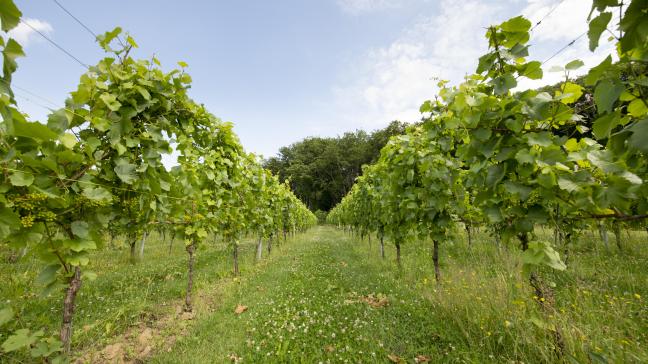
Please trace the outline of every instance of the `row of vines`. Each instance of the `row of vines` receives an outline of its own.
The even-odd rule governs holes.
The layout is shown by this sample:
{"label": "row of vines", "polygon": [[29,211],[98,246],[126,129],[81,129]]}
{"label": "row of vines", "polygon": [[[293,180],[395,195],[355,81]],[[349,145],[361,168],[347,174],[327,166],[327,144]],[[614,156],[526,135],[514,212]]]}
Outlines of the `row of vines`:
{"label": "row of vines", "polygon": [[[585,73],[583,88],[572,76],[584,64],[577,59],[558,69],[566,77],[554,94],[537,90],[515,91],[518,81],[524,77],[535,80],[543,78],[542,62],[528,60],[531,22],[520,15],[486,30],[489,52],[480,57],[477,71],[456,87],[440,81],[438,97],[422,104],[423,122],[403,135],[392,138],[375,164],[366,167],[349,194],[328,215],[328,222],[352,229],[362,235],[377,234],[382,243],[385,237],[395,244],[399,265],[401,245],[412,239],[430,239],[433,244],[433,260],[437,282],[440,278],[439,251],[458,227],[465,228],[470,241],[473,226],[486,226],[497,242],[518,242],[522,251],[523,272],[548,316],[555,312],[551,306],[551,284],[541,278],[542,269],[566,270],[571,242],[588,227],[595,226],[604,233],[607,226],[618,232],[622,224],[644,229],[648,210],[648,103],[648,0],[634,0],[625,4],[616,0],[594,0],[589,19],[589,46],[592,51],[598,48],[601,36],[614,40],[616,52]],[[554,242],[540,241],[533,232],[537,226],[553,227],[556,233]],[[562,355],[564,345],[559,328],[553,328],[557,354]],[[617,12],[622,14],[616,27],[610,21]]]}
{"label": "row of vines", "polygon": [[[259,254],[262,241],[304,229],[316,223],[316,218],[292,193],[288,187],[260,165],[258,158],[244,151],[232,129],[232,125],[221,121],[187,95],[192,79],[185,71],[186,64],[179,62],[181,69],[165,72],[157,59],[136,60],[129,55],[138,44],[119,28],[97,37],[98,43],[109,55],[82,75],[77,89],[72,92],[64,107],[52,113],[46,123],[30,121],[17,108],[11,86],[12,75],[17,68],[16,58],[24,56],[21,45],[5,33],[19,25],[21,14],[11,0],[2,0],[0,4],[3,68],[0,84],[0,169],[0,245],[23,253],[28,250],[42,261],[42,271],[37,279],[47,293],[63,294],[63,315],[59,337],[44,337],[42,331],[19,329],[1,344],[4,352],[27,349],[33,358],[49,358],[63,362],[70,351],[75,300],[84,280],[94,279],[96,275],[90,270],[94,251],[101,249],[109,236],[121,235],[127,237],[133,257],[138,240],[142,245],[151,230],[167,231],[185,242],[188,259],[188,282],[184,310],[192,311],[191,293],[194,256],[199,245],[207,242],[209,236],[219,235],[230,245],[234,259],[234,271],[238,274],[237,252],[239,239],[245,235],[259,236]],[[162,163],[162,156],[174,150],[179,154],[177,165],[168,171]],[[0,325],[10,322],[14,314],[10,306],[0,309]]]}

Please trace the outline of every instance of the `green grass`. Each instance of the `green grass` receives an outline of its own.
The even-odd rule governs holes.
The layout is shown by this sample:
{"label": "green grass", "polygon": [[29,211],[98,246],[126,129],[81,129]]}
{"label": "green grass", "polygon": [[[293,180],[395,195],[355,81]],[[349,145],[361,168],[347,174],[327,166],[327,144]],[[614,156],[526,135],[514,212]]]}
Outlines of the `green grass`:
{"label": "green grass", "polygon": [[[231,355],[249,362],[388,362],[388,354],[396,355],[412,363],[417,355],[426,355],[436,362],[556,362],[552,332],[537,326],[542,323],[556,325],[562,330],[568,356],[583,364],[602,357],[611,362],[648,362],[647,262],[645,235],[637,235],[625,243],[626,252],[606,251],[597,243],[584,241],[573,249],[569,271],[563,273],[543,272],[543,280],[556,282],[556,312],[549,316],[540,309],[526,280],[520,276],[519,257],[514,246],[500,252],[486,236],[479,234],[473,247],[469,250],[463,241],[442,246],[442,285],[435,286],[431,256],[431,244],[424,242],[410,243],[403,248],[403,269],[399,270],[393,262],[393,247],[387,260],[380,259],[375,237],[370,251],[366,240],[362,242],[329,227],[318,227],[304,242],[290,246],[283,256],[256,276],[243,281],[236,290],[223,297],[223,309],[202,320],[170,352],[153,359],[159,363],[203,363],[225,361]],[[386,295],[389,305],[374,309],[357,298],[372,295]],[[237,304],[249,305],[249,311],[239,316],[231,312]]]}
{"label": "green grass", "polygon": [[[409,242],[403,246],[402,270],[394,262],[395,248],[387,241],[387,260],[380,259],[375,236],[370,244],[328,226],[321,226],[288,241],[260,264],[253,265],[253,241],[243,242],[241,279],[230,278],[231,258],[224,244],[207,244],[197,253],[197,297],[204,298],[197,317],[189,326],[177,321],[182,330],[157,333],[161,335],[175,335],[171,345],[157,345],[148,361],[156,363],[221,363],[240,357],[244,363],[389,362],[389,354],[414,364],[416,355],[428,356],[432,362],[513,362],[517,363],[560,362],[556,354],[554,334],[547,327],[559,327],[566,347],[562,361],[576,363],[598,362],[631,363],[648,362],[648,236],[642,231],[624,235],[624,252],[617,251],[612,235],[608,251],[594,234],[586,233],[571,249],[567,272],[540,271],[543,282],[554,282],[555,303],[549,311],[541,310],[526,279],[520,275],[519,249],[513,245],[499,249],[486,233],[477,233],[470,249],[462,238],[441,245],[441,285],[435,285],[430,242]],[[107,249],[99,253],[94,269],[100,275],[95,282],[85,282],[79,297],[74,341],[76,350],[100,350],[131,328],[149,326],[161,317],[175,317],[171,306],[178,305],[184,294],[186,255],[178,242],[169,256],[166,246],[156,237],[148,243],[145,261],[135,266],[129,265],[127,250]],[[21,310],[17,324],[57,331],[60,318],[61,295],[37,299],[38,288],[28,284],[37,273],[31,257],[16,264],[0,264],[1,277],[14,277],[0,291],[2,301],[22,297],[10,303]],[[537,230],[538,239],[551,240],[551,231]],[[248,306],[248,310],[240,315],[233,313],[238,304]],[[366,301],[388,303],[374,308]]]}
{"label": "green grass", "polygon": [[[77,297],[74,321],[73,352],[80,352],[90,347],[99,348],[111,342],[114,336],[123,333],[129,328],[151,321],[174,310],[170,305],[183,299],[186,289],[187,255],[182,241],[176,239],[170,252],[169,247],[156,233],[147,239],[143,262],[134,265],[129,262],[129,250],[122,241],[116,241],[117,248],[107,248],[94,254],[90,270],[99,274],[95,281],[84,281]],[[15,264],[6,263],[5,258],[0,265],[0,275],[2,283],[0,287],[0,302],[11,307],[16,313],[17,319],[0,330],[0,342],[4,341],[11,331],[21,328],[43,329],[47,335],[58,335],[62,314],[63,292],[55,292],[46,297],[39,296],[43,288],[33,284],[42,266],[37,259],[29,254]],[[195,291],[199,291],[218,282],[231,280],[231,254],[225,243],[220,242],[213,244],[202,244],[196,254],[195,279]],[[254,252],[254,243],[246,238],[241,244],[241,266],[243,275],[252,267]],[[20,355],[3,355],[0,350],[0,362],[30,362]]]}
{"label": "green grass", "polygon": [[[463,330],[466,345],[493,356],[496,361],[556,362],[554,336],[550,331],[540,328],[537,323],[545,323],[559,327],[566,345],[566,360],[585,363],[601,359],[611,362],[648,362],[648,261],[648,238],[644,232],[637,232],[624,241],[624,251],[620,254],[612,244],[609,251],[591,234],[586,234],[571,249],[568,269],[564,272],[544,270],[539,274],[544,281],[555,283],[555,304],[549,313],[544,312],[536,300],[526,278],[521,276],[518,246],[512,246],[498,250],[491,238],[484,234],[479,234],[473,247],[468,249],[464,241],[446,244],[442,248],[442,286],[438,288],[429,283],[433,280],[429,243],[415,243],[406,248],[404,282],[433,301],[439,315],[445,318],[446,330]],[[538,239],[551,240],[551,232],[538,230]]]}

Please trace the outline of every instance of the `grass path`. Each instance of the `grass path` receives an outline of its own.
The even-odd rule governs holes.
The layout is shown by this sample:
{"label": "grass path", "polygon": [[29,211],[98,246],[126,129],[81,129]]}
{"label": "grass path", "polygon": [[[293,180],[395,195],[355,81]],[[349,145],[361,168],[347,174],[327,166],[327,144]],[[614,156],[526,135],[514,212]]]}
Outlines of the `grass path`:
{"label": "grass path", "polygon": [[[209,363],[241,360],[249,363],[270,362],[386,362],[397,356],[414,363],[415,356],[439,358],[453,349],[461,339],[439,332],[438,319],[430,302],[399,284],[394,274],[367,260],[362,250],[354,248],[349,238],[331,227],[317,227],[301,240],[285,247],[281,256],[257,275],[242,280],[238,287],[222,298],[222,308],[198,322],[187,336],[177,342],[170,352],[157,355],[152,361],[159,363]],[[237,305],[249,306],[248,310],[239,316],[233,312]]]}

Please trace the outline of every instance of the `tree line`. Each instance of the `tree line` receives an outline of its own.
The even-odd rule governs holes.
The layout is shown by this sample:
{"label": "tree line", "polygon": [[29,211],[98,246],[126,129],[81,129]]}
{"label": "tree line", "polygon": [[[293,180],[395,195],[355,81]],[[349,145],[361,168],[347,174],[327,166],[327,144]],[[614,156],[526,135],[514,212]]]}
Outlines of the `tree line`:
{"label": "tree line", "polygon": [[342,199],[350,190],[356,179],[362,172],[362,165],[371,164],[377,160],[381,150],[392,136],[403,134],[408,124],[398,121],[392,121],[387,127],[371,132],[360,130],[345,133],[341,136],[335,137],[310,137],[280,149],[277,156],[269,158],[264,161],[264,167],[270,170],[282,180],[290,179],[290,186],[295,195],[299,198],[313,211],[328,211]]}

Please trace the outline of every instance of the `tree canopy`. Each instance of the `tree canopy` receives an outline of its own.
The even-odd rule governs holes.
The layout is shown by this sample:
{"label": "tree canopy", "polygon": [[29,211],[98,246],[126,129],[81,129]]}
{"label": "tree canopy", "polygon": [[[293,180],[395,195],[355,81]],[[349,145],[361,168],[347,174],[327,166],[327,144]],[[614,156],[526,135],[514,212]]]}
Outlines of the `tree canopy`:
{"label": "tree canopy", "polygon": [[267,159],[264,164],[266,168],[279,176],[280,180],[290,179],[290,185],[295,194],[313,211],[318,210],[328,211],[342,199],[349,191],[355,180],[362,172],[362,166],[376,161],[382,149],[391,136],[404,134],[407,124],[399,121],[393,121],[387,127],[369,133],[362,130],[358,130],[336,137],[310,137],[286,147],[280,149],[278,156]]}

